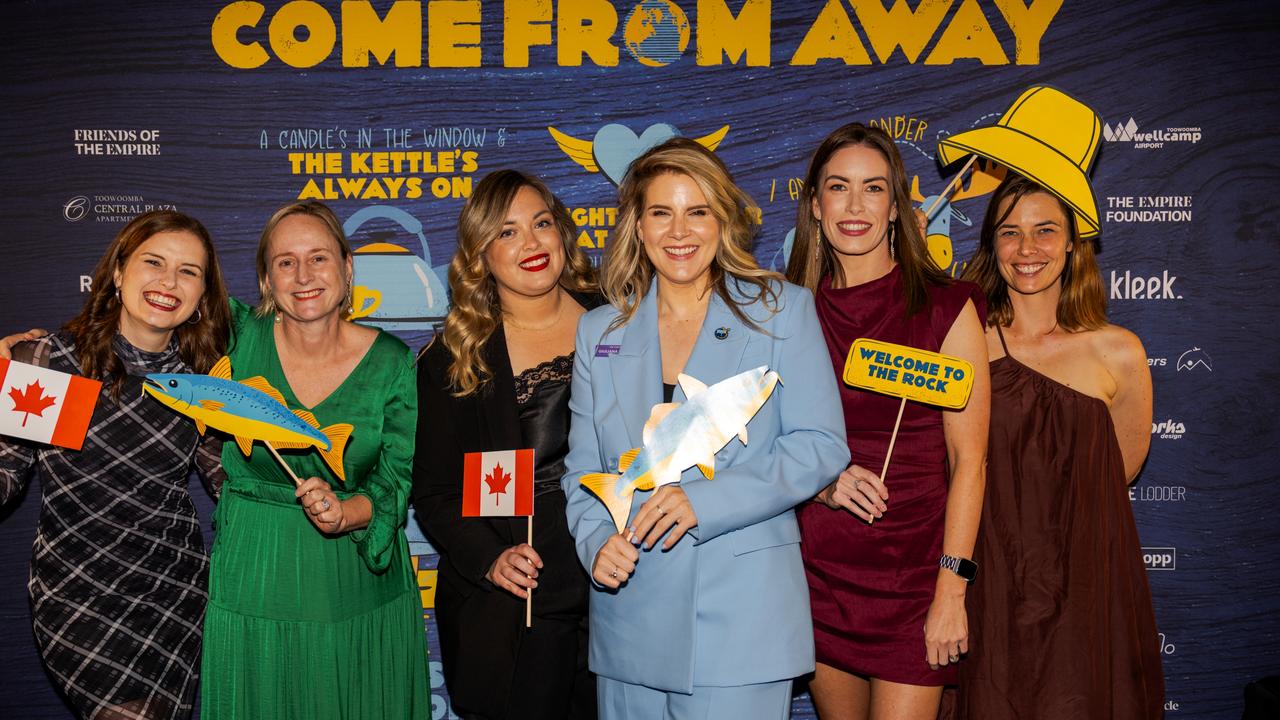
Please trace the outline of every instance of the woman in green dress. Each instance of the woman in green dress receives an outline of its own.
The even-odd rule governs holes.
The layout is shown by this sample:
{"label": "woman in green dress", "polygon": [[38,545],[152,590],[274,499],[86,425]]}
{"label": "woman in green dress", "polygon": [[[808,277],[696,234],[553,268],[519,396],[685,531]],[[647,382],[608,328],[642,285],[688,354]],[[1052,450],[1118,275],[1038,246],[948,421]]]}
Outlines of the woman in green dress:
{"label": "woman in green dress", "polygon": [[223,462],[227,477],[216,513],[203,658],[201,715],[205,720],[293,718],[427,718],[431,712],[423,615],[403,528],[410,485],[417,409],[413,355],[403,343],[387,333],[349,323],[352,271],[351,251],[337,218],[322,203],[304,201],[281,208],[267,223],[257,249],[257,269],[263,302],[255,309],[232,302],[233,332],[229,348],[234,380],[261,376],[282,395],[290,409],[311,412],[321,428],[344,422],[355,426],[342,456],[346,480],[341,482],[314,448],[281,451],[284,460],[303,481],[298,487],[260,443],[245,457],[233,442],[224,444]]}

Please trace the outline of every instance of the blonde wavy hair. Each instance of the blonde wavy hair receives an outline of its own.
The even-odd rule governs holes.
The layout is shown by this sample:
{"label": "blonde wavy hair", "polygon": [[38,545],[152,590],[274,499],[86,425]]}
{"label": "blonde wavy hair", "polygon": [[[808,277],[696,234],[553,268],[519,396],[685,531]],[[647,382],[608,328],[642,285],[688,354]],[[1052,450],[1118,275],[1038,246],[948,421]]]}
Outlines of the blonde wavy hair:
{"label": "blonde wavy hair", "polygon": [[1069,258],[1060,277],[1061,291],[1056,310],[1056,319],[1059,326],[1069,332],[1099,329],[1107,323],[1105,290],[1096,260],[1095,239],[1084,240],[1080,236],[1073,211],[1058,197],[1039,184],[1010,171],[994,192],[988,205],[974,257],[969,261],[962,278],[978,285],[985,294],[988,304],[987,322],[989,326],[1009,327],[1013,320],[1013,310],[1006,281],[999,271],[995,242],[997,229],[1009,216],[1022,198],[1035,193],[1044,193],[1057,201],[1066,219],[1066,232],[1070,243]]}
{"label": "blonde wavy hair", "polygon": [[527,187],[538,193],[550,211],[565,252],[565,261],[558,284],[567,290],[582,292],[596,292],[593,266],[577,244],[577,227],[565,205],[537,177],[512,169],[502,169],[490,173],[477,184],[459,214],[457,249],[450,264],[448,275],[451,306],[438,337],[452,355],[448,376],[455,396],[462,397],[474,392],[492,379],[492,371],[484,360],[482,350],[501,321],[502,312],[495,280],[484,256],[490,244],[500,234],[512,203],[520,189]]}
{"label": "blonde wavy hair", "polygon": [[932,260],[924,238],[915,222],[906,169],[893,139],[881,129],[852,122],[834,130],[821,142],[810,161],[804,180],[803,192],[798,202],[794,241],[786,268],[788,280],[816,292],[821,279],[830,276],[840,287],[845,284],[843,269],[812,208],[822,190],[823,173],[827,164],[840,149],[852,146],[867,146],[877,151],[885,158],[890,170],[889,184],[893,202],[899,213],[890,226],[891,237],[895,239],[892,259],[901,267],[908,316],[928,306],[928,286],[947,286],[952,281]]}
{"label": "blonde wavy hair", "polygon": [[[601,276],[601,292],[620,313],[609,328],[615,329],[629,322],[649,290],[655,271],[639,238],[638,225],[645,206],[645,193],[651,181],[664,174],[685,174],[699,186],[720,228],[720,243],[710,268],[711,286],[739,320],[750,327],[759,329],[759,325],[744,314],[743,307],[761,303],[772,312],[778,312],[778,285],[784,280],[780,274],[760,268],[750,250],[760,209],[735,183],[726,165],[708,149],[690,138],[675,137],[651,148],[631,164],[619,189],[619,205],[616,223],[606,248]],[[728,280],[734,278],[740,298],[729,291]],[[754,292],[742,289],[744,285],[754,286]]]}

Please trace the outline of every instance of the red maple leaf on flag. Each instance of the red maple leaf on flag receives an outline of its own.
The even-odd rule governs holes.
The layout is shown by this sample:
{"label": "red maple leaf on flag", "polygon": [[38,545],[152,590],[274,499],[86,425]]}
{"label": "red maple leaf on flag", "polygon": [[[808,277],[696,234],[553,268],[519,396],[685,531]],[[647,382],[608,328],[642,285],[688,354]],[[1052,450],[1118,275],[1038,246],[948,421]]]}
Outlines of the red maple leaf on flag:
{"label": "red maple leaf on flag", "polygon": [[[489,494],[493,495],[505,494],[507,486],[512,479],[510,473],[505,473],[500,464],[496,464],[492,472],[485,475],[484,482],[490,487]],[[499,502],[495,497],[495,505]]]}
{"label": "red maple leaf on flag", "polygon": [[32,381],[26,388],[24,392],[19,392],[17,387],[10,388],[9,394],[14,403],[13,411],[25,413],[22,425],[24,427],[31,413],[41,417],[44,410],[56,404],[56,398],[44,395],[44,388],[36,381]]}

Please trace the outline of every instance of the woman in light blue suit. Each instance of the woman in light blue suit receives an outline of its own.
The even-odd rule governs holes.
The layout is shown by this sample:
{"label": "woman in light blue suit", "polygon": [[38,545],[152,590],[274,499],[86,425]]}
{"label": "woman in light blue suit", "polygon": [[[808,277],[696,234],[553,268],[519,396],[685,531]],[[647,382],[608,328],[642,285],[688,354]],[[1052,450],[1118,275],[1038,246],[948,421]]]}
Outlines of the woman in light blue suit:
{"label": "woman in light blue suit", "polygon": [[[601,718],[787,718],[792,678],[814,669],[810,613],[793,506],[812,498],[848,465],[843,416],[810,293],[757,266],[749,251],[755,208],[714,154],[689,139],[675,138],[651,149],[633,163],[620,188],[619,219],[605,257],[601,285],[611,304],[584,315],[578,327],[571,402],[572,422],[564,481],[568,520],[580,559],[592,576],[590,668],[597,673]],[[584,474],[617,472],[621,454],[643,445],[642,432],[654,404],[683,401],[693,383],[679,379],[682,373],[708,386],[761,365],[777,372],[783,381],[746,426],[745,443],[735,437],[714,457],[714,480],[695,468],[684,473],[680,482],[637,494],[625,533],[620,534],[601,500],[579,483]]]}

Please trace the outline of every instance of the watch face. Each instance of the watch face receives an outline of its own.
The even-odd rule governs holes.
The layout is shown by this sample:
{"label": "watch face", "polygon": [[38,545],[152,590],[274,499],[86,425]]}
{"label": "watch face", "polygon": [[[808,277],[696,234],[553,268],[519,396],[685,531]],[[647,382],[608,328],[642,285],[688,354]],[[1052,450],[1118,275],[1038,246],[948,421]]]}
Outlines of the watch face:
{"label": "watch face", "polygon": [[957,574],[966,580],[972,582],[976,577],[978,566],[973,561],[965,559],[959,559]]}

